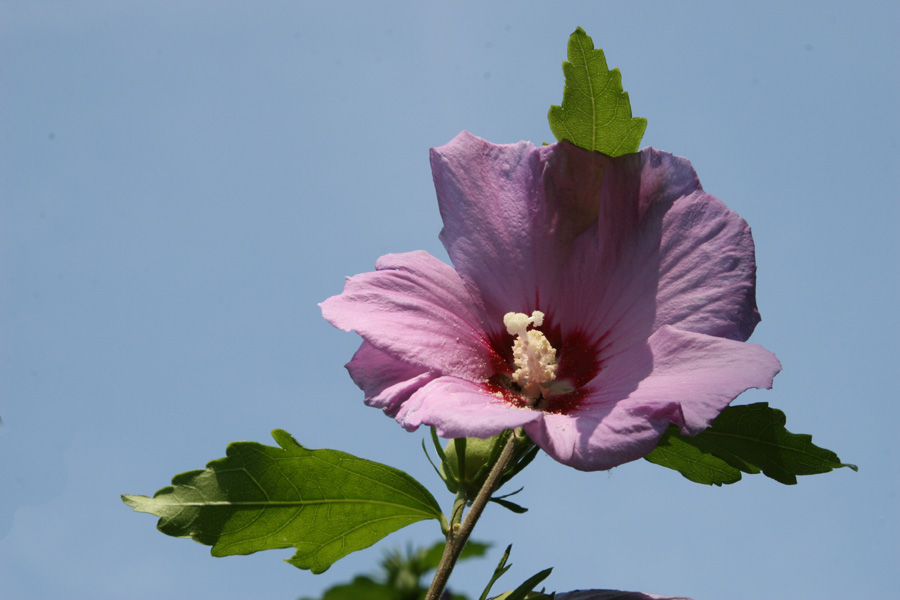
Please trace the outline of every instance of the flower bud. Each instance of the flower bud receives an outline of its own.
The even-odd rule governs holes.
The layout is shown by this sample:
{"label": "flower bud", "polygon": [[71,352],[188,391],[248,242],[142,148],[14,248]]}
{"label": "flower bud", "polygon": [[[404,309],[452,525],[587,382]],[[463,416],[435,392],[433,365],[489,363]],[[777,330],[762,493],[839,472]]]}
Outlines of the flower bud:
{"label": "flower bud", "polygon": [[[443,479],[448,481],[448,469],[453,478],[458,482],[458,487],[455,491],[462,490],[467,498],[473,499],[481,488],[490,471],[492,458],[496,459],[496,455],[492,457],[494,447],[500,436],[496,436],[488,439],[468,438],[453,439],[449,440],[444,450],[445,457],[440,466],[440,472]],[[460,449],[464,457],[464,472],[460,475]]]}

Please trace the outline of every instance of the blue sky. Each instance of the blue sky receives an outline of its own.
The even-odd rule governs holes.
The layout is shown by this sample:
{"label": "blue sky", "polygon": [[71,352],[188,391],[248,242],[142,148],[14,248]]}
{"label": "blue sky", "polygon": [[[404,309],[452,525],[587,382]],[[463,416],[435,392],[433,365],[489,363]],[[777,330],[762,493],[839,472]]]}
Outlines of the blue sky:
{"label": "blue sky", "polygon": [[622,73],[635,115],[649,119],[643,143],[690,158],[705,188],[749,220],[757,245],[761,322],[752,340],[774,351],[785,366],[772,391],[747,393],[738,402],[766,401],[788,413],[788,425],[861,467],[807,478],[789,488],[757,475],[725,488],[705,488],[642,460],[605,473],[582,474],[542,457],[520,476],[525,516],[491,508],[473,537],[496,544],[490,559],[458,568],[451,585],[477,595],[506,544],[514,544],[506,588],[551,565],[550,589],[611,587],[714,600],[889,597],[900,587],[898,424],[898,159],[900,84],[895,2],[624,3],[602,2],[395,2],[56,2],[3,0],[0,4],[0,445],[0,574],[5,598],[297,598],[372,568],[387,547],[437,540],[434,523],[415,525],[315,576],[282,563],[289,550],[213,560],[206,547],[158,534],[153,517],[133,513],[118,500],[121,493],[151,494],[177,473],[201,467],[236,439],[270,442],[270,430],[283,427],[308,447],[335,448],[401,468],[422,480],[446,507],[451,501],[419,451],[422,432],[409,434],[363,402],[343,368],[359,341],[322,321],[317,303],[341,290],[344,276],[370,270],[382,253],[425,249],[444,259],[427,151],[466,129],[493,142],[552,141],[545,113],[561,99],[566,39],[579,25]]}

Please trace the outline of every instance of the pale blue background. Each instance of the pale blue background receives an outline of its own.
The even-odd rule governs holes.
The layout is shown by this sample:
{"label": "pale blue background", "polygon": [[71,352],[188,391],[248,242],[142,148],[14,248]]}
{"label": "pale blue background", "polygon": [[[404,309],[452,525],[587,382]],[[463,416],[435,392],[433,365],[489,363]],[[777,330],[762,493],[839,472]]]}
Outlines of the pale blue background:
{"label": "pale blue background", "polygon": [[284,427],[309,447],[334,447],[402,468],[426,482],[446,506],[450,499],[420,453],[421,433],[410,434],[368,407],[342,367],[359,342],[322,321],[316,302],[341,291],[344,276],[370,270],[379,254],[424,248],[443,258],[427,151],[466,129],[494,142],[553,141],[544,115],[560,98],[567,36],[580,24],[622,71],[635,113],[650,120],[644,143],[691,158],[706,188],[750,221],[758,245],[760,325],[753,339],[777,353],[785,368],[772,391],[747,394],[741,401],[766,401],[787,411],[790,426],[862,467],[803,479],[789,488],[757,475],[727,488],[705,488],[641,460],[606,473],[581,474],[543,457],[521,476],[524,517],[492,507],[474,537],[497,543],[489,559],[458,570],[453,585],[477,596],[503,546],[513,542],[513,567],[500,587],[508,590],[539,569],[554,565],[549,588],[614,587],[714,600],[895,598],[898,590],[898,271],[898,4],[890,2],[693,2],[350,3],[346,2],[58,2],[0,1],[0,345],[0,592],[4,599],[297,598],[369,569],[388,547],[437,539],[436,523],[418,524],[316,576],[282,563],[289,550],[213,560],[206,547],[156,533],[154,518],[129,511],[119,493],[152,494],[178,472],[201,467],[236,439],[270,442],[269,430]]}

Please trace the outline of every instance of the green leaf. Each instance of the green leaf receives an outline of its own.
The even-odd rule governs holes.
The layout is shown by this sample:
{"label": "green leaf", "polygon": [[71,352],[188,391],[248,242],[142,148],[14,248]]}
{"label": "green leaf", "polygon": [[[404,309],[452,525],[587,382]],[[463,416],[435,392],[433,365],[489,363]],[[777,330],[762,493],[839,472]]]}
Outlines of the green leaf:
{"label": "green leaf", "polygon": [[[372,600],[398,600],[398,592],[390,586],[383,583],[377,582],[366,576],[357,576],[350,584],[341,584],[330,587],[321,598],[321,600],[357,600],[361,599]],[[306,597],[300,600],[313,600],[312,598]]]}
{"label": "green leaf", "polygon": [[125,495],[122,500],[136,511],[159,515],[158,529],[168,535],[191,538],[212,547],[212,556],[248,554],[262,550],[296,547],[297,551],[287,562],[315,573],[322,573],[343,556],[370,546],[393,531],[422,520],[443,518],[437,502],[425,488],[409,475],[391,467],[332,450],[310,450],[300,445],[286,432],[276,429],[272,435],[281,448],[250,442],[234,442],[227,447],[227,457],[210,462],[205,470],[192,471],[175,476],[171,486],[160,490],[152,497]]}
{"label": "green leaf", "polygon": [[[423,574],[428,571],[437,568],[446,546],[445,542],[441,541],[436,543],[429,548],[421,552],[419,567]],[[469,540],[463,548],[457,561],[484,556],[491,545],[473,540]]]}
{"label": "green leaf", "polygon": [[501,478],[498,489],[504,485],[524,469],[527,465],[531,463],[537,455],[540,448],[537,446],[526,436],[521,442],[516,451],[517,457],[510,468],[504,474]]}
{"label": "green leaf", "polygon": [[430,427],[431,438],[440,462],[440,467],[436,466],[428,453],[424,440],[422,444],[427,458],[439,476],[444,482],[449,492],[455,494],[459,491],[460,482],[452,465],[448,462],[448,458],[444,451],[435,427]]}
{"label": "green leaf", "polygon": [[609,70],[602,49],[594,49],[593,40],[579,26],[569,38],[567,55],[569,60],[563,63],[565,82],[562,106],[551,106],[548,116],[550,127],[557,140],[567,140],[580,147],[612,156],[617,156],[637,151],[648,121],[643,118],[632,118],[629,96],[622,88],[621,75],[618,69]]}
{"label": "green leaf", "polygon": [[520,487],[518,490],[501,496],[496,496],[489,498],[489,501],[494,502],[517,514],[522,514],[528,511],[528,509],[510,501],[506,500],[506,498],[516,495],[524,489]]}
{"label": "green leaf", "polygon": [[[531,591],[520,597],[524,600],[553,600],[555,593],[548,594],[541,592]],[[510,591],[502,594],[489,600],[511,600],[513,597],[514,591]]]}
{"label": "green leaf", "polygon": [[797,484],[796,476],[825,473],[837,468],[846,467],[858,470],[855,465],[842,463],[834,452],[814,445],[810,435],[792,433],[785,428],[786,418],[783,412],[769,407],[766,402],[748,405],[727,407],[709,428],[696,436],[683,436],[675,425],[671,426],[662,437],[656,449],[645,457],[650,462],[676,470],[691,481],[711,485],[729,484],[741,480],[741,473],[756,474],[760,472],[785,485]]}
{"label": "green leaf", "polygon": [[687,438],[681,435],[677,426],[670,426],[654,450],[644,458],[649,462],[678,471],[686,478],[693,482],[713,485],[733,484],[741,479],[741,472],[713,454],[706,453],[690,443]]}
{"label": "green leaf", "polygon": [[518,514],[522,514],[529,511],[527,508],[510,501],[500,498],[490,498],[489,501],[496,503],[514,513]]}
{"label": "green leaf", "polygon": [[[445,547],[445,542],[441,541],[428,548],[414,549],[410,546],[405,550],[395,549],[387,552],[380,564],[380,574],[372,576],[361,575],[354,578],[352,582],[340,584],[330,587],[319,600],[356,600],[362,598],[369,600],[419,600],[425,597],[428,588],[421,582],[423,575],[437,567]],[[463,549],[459,560],[481,556],[485,553],[489,545],[470,540]],[[469,600],[464,594],[451,594],[452,600]],[[315,600],[308,596],[300,600]]]}
{"label": "green leaf", "polygon": [[[552,572],[552,568],[548,568],[532,576],[514,590],[502,594],[491,599],[494,600],[527,600],[550,597],[543,594],[543,592],[536,592],[532,589]],[[509,545],[502,556],[492,576],[479,599],[480,600],[486,600],[494,584],[513,566],[507,562],[511,551],[511,545]]]}
{"label": "green leaf", "polygon": [[508,563],[508,559],[511,552],[511,544],[507,546],[507,547],[502,556],[489,581],[479,599],[480,600],[486,600],[493,586],[499,578],[509,570],[512,565]]}
{"label": "green leaf", "polygon": [[548,577],[552,571],[552,568],[548,568],[534,575],[524,582],[514,590],[497,596],[494,600],[525,600],[538,597],[546,597],[542,592],[537,592],[533,590],[536,585]]}

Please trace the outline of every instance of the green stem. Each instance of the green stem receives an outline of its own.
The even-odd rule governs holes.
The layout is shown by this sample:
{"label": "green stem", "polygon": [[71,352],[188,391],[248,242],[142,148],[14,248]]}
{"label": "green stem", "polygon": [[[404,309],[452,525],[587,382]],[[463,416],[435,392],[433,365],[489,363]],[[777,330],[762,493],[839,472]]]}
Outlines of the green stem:
{"label": "green stem", "polygon": [[451,532],[453,528],[458,528],[462,520],[467,499],[461,485],[459,491],[458,491],[455,499],[450,517],[450,522]]}
{"label": "green stem", "polygon": [[500,479],[514,458],[517,445],[522,431],[516,430],[509,438],[501,453],[472,504],[464,520],[460,523],[451,517],[451,526],[447,536],[446,546],[431,585],[424,600],[438,600],[443,592],[452,571],[477,521],[480,517],[491,496],[499,485]]}

